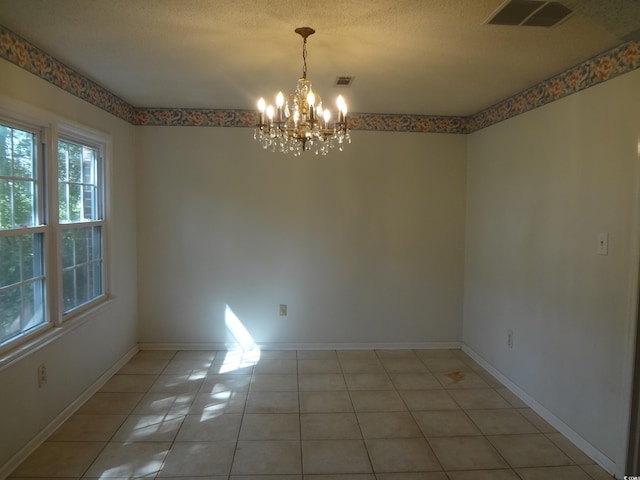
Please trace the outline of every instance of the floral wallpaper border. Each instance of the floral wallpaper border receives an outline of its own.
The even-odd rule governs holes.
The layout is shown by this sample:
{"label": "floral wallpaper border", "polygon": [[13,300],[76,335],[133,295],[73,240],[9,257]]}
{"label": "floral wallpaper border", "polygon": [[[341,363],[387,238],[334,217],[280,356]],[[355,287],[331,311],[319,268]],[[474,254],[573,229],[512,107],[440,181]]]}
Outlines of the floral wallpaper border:
{"label": "floral wallpaper border", "polygon": [[[596,56],[498,103],[468,117],[450,116],[352,113],[349,117],[349,127],[356,130],[467,134],[508,119],[636,69],[640,67],[640,41],[630,41]],[[133,106],[95,82],[79,73],[6,28],[0,24],[0,57],[32,73],[54,85],[134,125],[153,126],[253,127],[258,121],[257,112],[246,110],[163,108],[141,108]]]}

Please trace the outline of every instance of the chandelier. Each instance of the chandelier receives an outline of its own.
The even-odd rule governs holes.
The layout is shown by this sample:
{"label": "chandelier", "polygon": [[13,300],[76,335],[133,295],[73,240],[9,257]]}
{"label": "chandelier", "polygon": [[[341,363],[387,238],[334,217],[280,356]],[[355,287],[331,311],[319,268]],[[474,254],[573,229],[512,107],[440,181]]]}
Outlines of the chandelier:
{"label": "chandelier", "polygon": [[351,142],[350,134],[347,124],[347,106],[341,94],[337,98],[337,115],[335,121],[332,121],[332,114],[328,108],[323,108],[322,100],[319,94],[313,91],[311,83],[307,76],[307,38],[316,31],[309,27],[302,27],[295,30],[303,39],[303,68],[302,77],[298,79],[296,90],[285,98],[282,92],[278,93],[275,100],[275,108],[271,105],[266,105],[264,98],[258,100],[259,122],[255,129],[254,138],[262,143],[263,148],[297,156],[306,151],[312,151],[316,154],[326,155],[331,149],[337,148],[342,151],[345,144]]}

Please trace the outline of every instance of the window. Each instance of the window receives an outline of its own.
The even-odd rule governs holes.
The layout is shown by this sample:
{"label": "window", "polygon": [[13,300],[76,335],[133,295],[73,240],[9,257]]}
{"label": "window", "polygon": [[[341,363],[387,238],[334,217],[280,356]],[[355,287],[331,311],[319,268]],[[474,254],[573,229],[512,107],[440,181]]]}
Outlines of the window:
{"label": "window", "polygon": [[[103,155],[105,143],[94,135],[87,135],[74,129],[60,129],[60,135],[46,135],[43,129],[0,119],[0,352],[53,326],[59,326],[107,297],[104,260],[105,244],[104,167]],[[50,159],[46,157],[45,152],[54,152]]]}
{"label": "window", "polygon": [[41,152],[39,148],[39,133],[10,125],[0,124],[0,344],[32,330],[46,322],[44,261],[43,248],[46,229],[42,225],[42,209],[40,199],[42,195],[42,184],[40,177]]}
{"label": "window", "polygon": [[58,142],[58,200],[61,243],[63,312],[67,313],[102,295],[103,291],[102,245],[103,215],[101,188],[101,155],[98,147],[74,142],[61,138]]}

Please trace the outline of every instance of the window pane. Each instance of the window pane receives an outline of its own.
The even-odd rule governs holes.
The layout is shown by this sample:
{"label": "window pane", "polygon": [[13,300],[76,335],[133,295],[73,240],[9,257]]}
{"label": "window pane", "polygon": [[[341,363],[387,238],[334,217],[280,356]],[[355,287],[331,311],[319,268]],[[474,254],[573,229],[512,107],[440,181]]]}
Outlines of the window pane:
{"label": "window pane", "polygon": [[102,231],[101,227],[86,227],[82,228],[68,228],[62,231],[63,290],[63,304],[65,313],[103,294],[102,273]]}
{"label": "window pane", "polygon": [[0,323],[0,343],[3,343],[40,325],[44,324],[46,320],[44,306],[44,280],[40,279],[21,285],[4,289],[0,289]]}
{"label": "window pane", "polygon": [[42,246],[43,242],[43,234],[36,234],[32,235],[19,235],[0,238],[0,288],[22,282],[23,283],[33,280],[34,278],[43,276],[44,269],[43,264]]}
{"label": "window pane", "polygon": [[33,181],[21,181],[17,180],[13,182],[13,200],[14,222],[14,226],[31,226],[35,225],[35,185]]}
{"label": "window pane", "polygon": [[36,195],[35,167],[36,155],[36,137],[34,133],[13,128],[6,125],[0,125],[0,228],[4,229],[36,225],[38,221]]}
{"label": "window pane", "polygon": [[98,166],[98,149],[61,140],[58,144],[58,158],[59,204],[59,217],[61,222],[76,222],[100,220],[102,216],[99,207],[99,186],[97,170]]}
{"label": "window pane", "polygon": [[12,189],[11,182],[8,180],[0,178],[0,228],[12,228],[14,225],[13,219],[12,198]]}
{"label": "window pane", "polygon": [[13,133],[13,176],[20,178],[34,178],[34,136],[32,133],[15,129],[12,129]]}
{"label": "window pane", "polygon": [[43,234],[37,234],[33,235],[26,235],[22,236],[22,257],[23,279],[26,280],[36,278],[44,275],[44,267]]}
{"label": "window pane", "polygon": [[[21,278],[20,264],[21,262],[21,249],[19,237],[4,237],[0,238],[0,288],[20,282]],[[4,303],[0,303],[4,307]]]}
{"label": "window pane", "polygon": [[11,142],[10,140],[11,130],[8,126],[0,125],[0,176],[11,176],[12,167],[11,166]]}

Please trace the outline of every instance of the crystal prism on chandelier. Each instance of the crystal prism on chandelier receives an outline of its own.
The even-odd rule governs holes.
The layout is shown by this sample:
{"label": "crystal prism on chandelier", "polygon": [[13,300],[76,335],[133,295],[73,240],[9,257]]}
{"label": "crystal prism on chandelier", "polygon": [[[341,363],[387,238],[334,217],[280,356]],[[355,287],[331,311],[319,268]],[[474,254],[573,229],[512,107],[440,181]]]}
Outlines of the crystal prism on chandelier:
{"label": "crystal prism on chandelier", "polygon": [[295,156],[299,156],[305,151],[312,151],[316,154],[326,155],[331,149],[343,150],[344,145],[351,142],[350,134],[347,123],[347,106],[341,94],[336,100],[337,114],[334,122],[330,108],[323,108],[322,100],[317,92],[313,91],[311,83],[307,76],[306,52],[307,37],[316,32],[309,27],[296,28],[295,32],[303,37],[303,73],[297,84],[296,90],[286,98],[281,91],[277,94],[274,107],[266,104],[263,98],[258,100],[259,120],[253,138],[260,141],[264,149],[285,153],[291,153]]}

